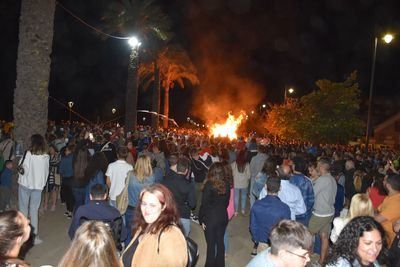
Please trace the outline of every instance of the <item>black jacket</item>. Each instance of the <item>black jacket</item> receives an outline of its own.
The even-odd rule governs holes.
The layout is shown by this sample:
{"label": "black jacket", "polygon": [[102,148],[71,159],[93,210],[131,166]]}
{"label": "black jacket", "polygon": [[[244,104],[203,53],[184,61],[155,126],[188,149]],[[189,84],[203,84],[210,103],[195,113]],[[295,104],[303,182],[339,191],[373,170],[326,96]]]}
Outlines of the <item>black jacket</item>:
{"label": "black jacket", "polygon": [[210,182],[207,182],[204,187],[202,197],[201,206],[199,212],[199,220],[200,224],[205,223],[206,225],[211,224],[227,223],[228,219],[227,208],[229,204],[230,194],[230,188],[228,182],[226,185],[226,193],[222,195],[219,195]]}
{"label": "black jacket", "polygon": [[196,204],[195,193],[195,188],[193,183],[186,179],[184,175],[179,174],[173,171],[168,171],[166,176],[162,183],[164,185],[171,191],[174,197],[177,204],[178,209],[181,218],[190,219],[190,210],[195,208]]}
{"label": "black jacket", "polygon": [[191,161],[191,173],[192,171],[191,177],[194,178],[195,182],[198,183],[202,183],[205,179],[208,171],[208,167],[207,166],[201,159],[197,160],[196,160],[192,158]]}

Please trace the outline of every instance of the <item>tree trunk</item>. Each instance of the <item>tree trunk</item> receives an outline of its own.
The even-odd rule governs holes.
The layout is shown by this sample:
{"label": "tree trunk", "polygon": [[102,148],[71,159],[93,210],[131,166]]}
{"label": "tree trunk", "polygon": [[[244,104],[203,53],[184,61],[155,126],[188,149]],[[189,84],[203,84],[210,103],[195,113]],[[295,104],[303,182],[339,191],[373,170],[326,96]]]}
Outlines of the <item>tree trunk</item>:
{"label": "tree trunk", "polygon": [[163,119],[163,128],[167,129],[168,128],[169,116],[169,87],[168,85],[165,89],[164,94],[164,113],[165,117]]}
{"label": "tree trunk", "polygon": [[[152,111],[157,112],[159,115],[160,111],[160,88],[159,69],[157,60],[154,60],[154,82],[152,98]],[[158,129],[159,125],[159,116],[153,114],[152,117],[152,128],[154,129]]]}
{"label": "tree trunk", "polygon": [[22,0],[19,27],[19,39],[17,59],[17,70],[16,87],[14,93],[14,105],[13,109],[15,128],[15,140],[21,144],[24,150],[29,148],[31,135],[37,133],[44,135],[47,129],[48,111],[48,87],[50,74],[50,70],[53,35],[55,4],[55,0]]}
{"label": "tree trunk", "polygon": [[130,56],[130,60],[128,70],[128,75],[126,91],[125,119],[125,133],[132,132],[132,133],[136,131],[137,123],[137,113],[138,91],[138,49],[132,49]]}

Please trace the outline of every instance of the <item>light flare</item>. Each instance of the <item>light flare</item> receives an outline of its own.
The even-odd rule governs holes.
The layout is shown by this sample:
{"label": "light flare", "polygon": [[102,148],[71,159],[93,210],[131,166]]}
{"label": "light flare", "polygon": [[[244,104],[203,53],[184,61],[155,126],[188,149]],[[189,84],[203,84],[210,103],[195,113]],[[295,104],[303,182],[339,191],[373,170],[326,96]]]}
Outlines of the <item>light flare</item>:
{"label": "light flare", "polygon": [[216,123],[214,124],[210,127],[210,131],[211,135],[213,135],[214,138],[219,137],[226,137],[230,139],[231,140],[237,139],[237,130],[243,119],[246,114],[242,111],[239,116],[236,119],[235,116],[230,113],[228,113],[228,117],[225,123],[223,124]]}

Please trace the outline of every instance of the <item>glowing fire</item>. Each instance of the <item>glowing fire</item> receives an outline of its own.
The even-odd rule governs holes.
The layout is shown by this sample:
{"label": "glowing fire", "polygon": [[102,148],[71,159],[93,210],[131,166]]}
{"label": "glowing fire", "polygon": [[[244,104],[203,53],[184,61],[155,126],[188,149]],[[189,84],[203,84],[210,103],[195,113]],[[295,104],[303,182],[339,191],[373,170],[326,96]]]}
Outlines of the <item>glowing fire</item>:
{"label": "glowing fire", "polygon": [[228,113],[228,117],[225,123],[224,124],[220,124],[216,123],[210,127],[210,133],[215,137],[228,137],[230,140],[237,139],[237,135],[236,133],[237,129],[239,126],[245,115],[243,111],[236,119],[232,114]]}

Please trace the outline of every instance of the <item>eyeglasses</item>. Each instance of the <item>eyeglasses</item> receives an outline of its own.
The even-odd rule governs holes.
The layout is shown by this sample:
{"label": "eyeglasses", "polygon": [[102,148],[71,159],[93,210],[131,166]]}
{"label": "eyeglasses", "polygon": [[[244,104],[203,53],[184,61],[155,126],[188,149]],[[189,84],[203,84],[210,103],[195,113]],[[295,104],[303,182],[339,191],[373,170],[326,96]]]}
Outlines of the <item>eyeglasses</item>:
{"label": "eyeglasses", "polygon": [[299,257],[303,259],[307,260],[307,256],[309,259],[310,255],[310,252],[308,251],[303,255],[298,254],[287,250],[284,250],[287,252],[291,254]]}

